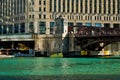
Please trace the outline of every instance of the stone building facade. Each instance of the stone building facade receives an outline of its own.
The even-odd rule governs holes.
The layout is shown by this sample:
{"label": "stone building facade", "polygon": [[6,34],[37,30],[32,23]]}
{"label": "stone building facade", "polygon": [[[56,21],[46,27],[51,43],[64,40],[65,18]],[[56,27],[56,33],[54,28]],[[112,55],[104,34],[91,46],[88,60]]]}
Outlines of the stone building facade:
{"label": "stone building facade", "polygon": [[[55,25],[55,19],[59,16],[61,16],[67,19],[68,21],[68,26],[79,25],[91,26],[102,27],[120,27],[120,0],[0,0],[0,7],[1,5],[0,12],[0,34],[5,34],[3,35],[12,34],[16,35],[19,34],[25,35],[23,34],[28,34],[32,35],[32,33],[39,34],[40,36],[42,35],[49,34],[53,34],[53,28]],[[113,44],[116,46],[116,44],[118,48],[117,51],[120,47],[120,45],[117,43]],[[114,47],[111,45],[109,45],[108,49],[109,48]],[[34,40],[35,39],[31,40],[34,41]],[[31,36],[31,38],[30,41],[32,38]]]}

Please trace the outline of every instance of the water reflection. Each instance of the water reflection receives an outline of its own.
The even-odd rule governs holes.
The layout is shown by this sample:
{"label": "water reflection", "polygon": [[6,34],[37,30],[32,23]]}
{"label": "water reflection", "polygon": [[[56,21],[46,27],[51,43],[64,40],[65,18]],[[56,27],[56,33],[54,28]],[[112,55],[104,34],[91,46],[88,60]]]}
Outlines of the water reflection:
{"label": "water reflection", "polygon": [[11,58],[9,59],[1,59],[0,62],[0,75],[4,75],[9,76],[7,75],[14,76],[12,75],[23,76],[27,76],[25,75],[32,76],[36,76],[34,75],[43,76],[57,76],[61,77],[68,76],[87,75],[120,75],[120,60],[118,59],[108,59],[92,58]]}

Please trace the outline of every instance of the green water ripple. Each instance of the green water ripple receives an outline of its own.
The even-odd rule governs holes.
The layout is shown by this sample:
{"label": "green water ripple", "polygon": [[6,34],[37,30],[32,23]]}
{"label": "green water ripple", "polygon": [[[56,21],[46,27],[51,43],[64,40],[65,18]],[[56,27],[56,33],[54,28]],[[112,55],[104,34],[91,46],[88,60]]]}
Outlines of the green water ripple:
{"label": "green water ripple", "polygon": [[108,75],[120,75],[120,60],[118,59],[108,59],[92,58],[9,58],[5,59],[0,59],[0,75],[12,75],[10,76],[17,75],[21,76],[28,75],[73,75],[86,74],[90,75],[89,74]]}

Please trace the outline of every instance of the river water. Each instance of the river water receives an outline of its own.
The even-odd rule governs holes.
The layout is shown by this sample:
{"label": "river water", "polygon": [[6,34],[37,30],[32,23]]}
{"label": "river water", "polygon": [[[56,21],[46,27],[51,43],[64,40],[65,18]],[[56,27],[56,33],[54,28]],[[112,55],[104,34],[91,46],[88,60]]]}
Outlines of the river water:
{"label": "river water", "polygon": [[0,61],[0,80],[120,80],[120,59],[116,59],[102,58],[47,58],[25,57],[22,57],[18,58],[1,58]]}

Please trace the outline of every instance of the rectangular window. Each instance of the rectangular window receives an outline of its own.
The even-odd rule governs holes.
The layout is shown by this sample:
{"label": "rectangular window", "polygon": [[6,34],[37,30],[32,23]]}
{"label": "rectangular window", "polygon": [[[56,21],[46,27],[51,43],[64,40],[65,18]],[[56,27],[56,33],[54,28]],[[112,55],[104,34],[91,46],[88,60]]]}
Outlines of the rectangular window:
{"label": "rectangular window", "polygon": [[115,5],[115,0],[113,0],[113,14],[115,14],[115,8],[116,10]]}
{"label": "rectangular window", "polygon": [[44,12],[46,12],[46,8],[44,6]]}
{"label": "rectangular window", "polygon": [[39,7],[39,12],[41,12],[41,7]]}
{"label": "rectangular window", "polygon": [[43,18],[46,19],[46,15],[44,13]]}
{"label": "rectangular window", "polygon": [[41,5],[41,0],[39,1],[39,5]]}
{"label": "rectangular window", "polygon": [[49,10],[50,8],[50,12],[52,12],[52,0],[50,0],[50,4],[49,2],[50,5]]}
{"label": "rectangular window", "polygon": [[67,3],[67,12],[71,11],[69,10],[70,8],[70,0],[68,0]]}
{"label": "rectangular window", "polygon": [[72,0],[72,12],[74,12],[74,0]]}
{"label": "rectangular window", "polygon": [[108,14],[112,13],[111,12],[111,0],[108,0]]}
{"label": "rectangular window", "polygon": [[80,0],[80,8],[81,6],[80,10],[82,14],[83,12],[83,0]]}
{"label": "rectangular window", "polygon": [[102,2],[103,1],[99,0],[99,13],[102,13],[101,9],[102,3]]}
{"label": "rectangular window", "polygon": [[40,23],[39,21],[39,33],[41,34],[45,34],[46,30],[46,22],[41,21]]}
{"label": "rectangular window", "polygon": [[76,13],[78,13],[78,0],[76,0]]}
{"label": "rectangular window", "polygon": [[63,12],[65,12],[65,7],[66,9],[65,4],[65,0],[63,0]]}
{"label": "rectangular window", "polygon": [[33,31],[34,29],[34,24],[35,23],[31,22],[29,24],[29,32],[31,33],[35,31]]}
{"label": "rectangular window", "polygon": [[43,4],[46,5],[46,1],[44,1]]}
{"label": "rectangular window", "polygon": [[56,0],[54,0],[54,12],[56,12]]}
{"label": "rectangular window", "polygon": [[99,0],[94,0],[94,13],[97,13],[97,1]]}
{"label": "rectangular window", "polygon": [[92,13],[92,0],[90,0],[90,13]]}
{"label": "rectangular window", "polygon": [[106,5],[106,0],[104,0],[104,15],[106,12],[106,7],[107,3]]}
{"label": "rectangular window", "polygon": [[25,23],[21,23],[20,26],[20,33],[25,33]]}
{"label": "rectangular window", "polygon": [[58,0],[58,12],[61,12],[61,6],[60,3],[61,5],[61,0]]}
{"label": "rectangular window", "polygon": [[54,28],[55,22],[50,22],[50,34],[52,34],[54,30]]}
{"label": "rectangular window", "polygon": [[41,19],[41,14],[39,14],[39,19]]}
{"label": "rectangular window", "polygon": [[87,13],[87,8],[88,10],[87,5],[88,1],[87,3],[88,0],[85,0],[85,13]]}

